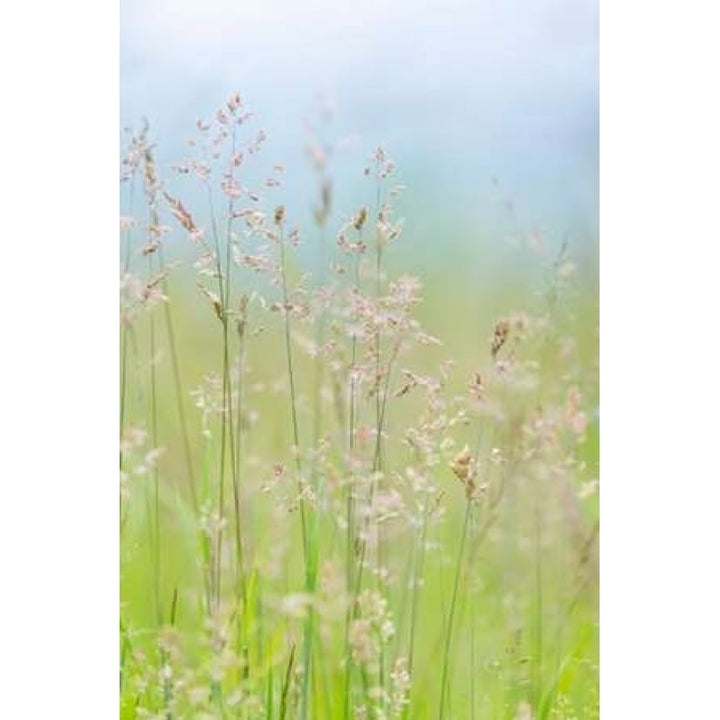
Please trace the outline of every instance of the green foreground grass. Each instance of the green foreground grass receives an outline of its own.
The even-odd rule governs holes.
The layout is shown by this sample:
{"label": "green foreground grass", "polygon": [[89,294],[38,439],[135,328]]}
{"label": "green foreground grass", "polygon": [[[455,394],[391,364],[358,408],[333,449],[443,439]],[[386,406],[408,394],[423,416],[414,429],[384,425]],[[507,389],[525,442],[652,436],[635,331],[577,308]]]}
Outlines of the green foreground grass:
{"label": "green foreground grass", "polygon": [[[509,268],[502,293],[428,274],[419,287],[401,272],[404,238],[393,214],[393,167],[382,150],[370,162],[368,193],[337,236],[332,223],[330,186],[321,166],[315,225],[299,237],[322,248],[322,268],[307,274],[296,258],[292,211],[268,198],[263,206],[245,189],[232,191],[243,169],[231,159],[258,141],[238,123],[242,111],[231,98],[215,126],[222,152],[196,175],[207,192],[208,227],[199,227],[200,208],[186,206],[174,196],[173,180],[160,180],[146,134],[135,135],[126,165],[134,222],[126,222],[122,240],[120,653],[122,718],[554,718],[594,718],[598,713],[597,491],[599,433],[597,415],[597,297],[572,279],[571,257],[564,248],[538,261],[536,276],[519,284]],[[176,266],[172,243],[194,248],[193,258]]]}

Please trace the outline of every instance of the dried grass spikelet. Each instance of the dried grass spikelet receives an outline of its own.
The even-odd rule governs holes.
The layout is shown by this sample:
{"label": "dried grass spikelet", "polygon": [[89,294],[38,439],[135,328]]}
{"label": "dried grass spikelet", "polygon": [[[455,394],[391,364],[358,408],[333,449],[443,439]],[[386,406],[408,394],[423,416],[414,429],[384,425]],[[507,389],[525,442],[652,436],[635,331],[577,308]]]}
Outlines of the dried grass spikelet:
{"label": "dried grass spikelet", "polygon": [[497,321],[494,328],[491,343],[491,355],[493,359],[495,359],[500,350],[506,343],[508,339],[510,331],[510,322],[504,318]]}
{"label": "dried grass spikelet", "polygon": [[477,467],[467,443],[463,448],[450,463],[450,468],[463,485],[465,489],[466,498],[469,500],[473,498],[476,488]]}
{"label": "dried grass spikelet", "polygon": [[394,397],[398,398],[403,397],[409,393],[418,384],[414,378],[410,376],[398,390],[394,393]]}
{"label": "dried grass spikelet", "polygon": [[358,617],[353,620],[349,629],[349,640],[353,660],[370,672],[377,672],[381,651],[395,635],[396,631],[392,615],[388,608],[387,600],[377,591],[364,590],[357,600]]}
{"label": "dried grass spikelet", "polygon": [[330,180],[326,180],[322,182],[321,191],[321,200],[320,207],[314,210],[314,218],[317,225],[320,226],[324,225],[331,211],[332,203],[332,184]]}
{"label": "dried grass spikelet", "polygon": [[483,377],[481,373],[475,372],[468,382],[467,385],[468,391],[471,397],[478,401],[482,401],[486,399],[486,385]]}
{"label": "dried grass spikelet", "polygon": [[155,253],[160,247],[160,241],[154,240],[147,243],[141,248],[141,252],[143,256],[147,256]]}
{"label": "dried grass spikelet", "polygon": [[331,209],[332,203],[332,185],[331,181],[327,180],[322,183],[321,193],[322,207],[325,214],[329,214]]}
{"label": "dried grass spikelet", "polygon": [[193,220],[189,212],[185,209],[180,200],[172,197],[166,192],[163,193],[171,208],[171,212],[183,227],[187,231],[194,234],[198,232],[198,229]]}
{"label": "dried grass spikelet", "polygon": [[150,223],[147,227],[149,235],[150,235],[156,238],[160,238],[171,231],[168,226],[162,225],[155,223]]}
{"label": "dried grass spikelet", "polygon": [[147,194],[152,197],[159,186],[159,183],[155,169],[155,164],[151,149],[152,148],[146,148],[144,154],[145,182],[145,189]]}
{"label": "dried grass spikelet", "polygon": [[241,339],[244,338],[247,321],[247,307],[249,299],[247,294],[243,294],[239,302],[239,306],[236,323],[236,327],[238,335]]}
{"label": "dried grass spikelet", "polygon": [[275,208],[274,213],[274,222],[276,226],[280,226],[284,224],[286,212],[284,205],[280,205]]}
{"label": "dried grass spikelet", "polygon": [[367,219],[368,212],[367,207],[363,206],[356,214],[353,219],[352,222],[353,227],[358,231],[360,231],[364,225]]}
{"label": "dried grass spikelet", "polygon": [[211,303],[216,315],[222,323],[224,320],[224,316],[222,303],[219,297],[214,293],[206,288],[202,283],[198,283],[198,287],[203,294]]}
{"label": "dried grass spikelet", "polygon": [[226,103],[228,110],[234,114],[241,107],[242,103],[239,93],[235,92],[229,98]]}
{"label": "dried grass spikelet", "polygon": [[162,292],[161,284],[167,277],[170,272],[166,269],[149,278],[141,289],[139,299],[141,303],[151,303],[155,301],[167,301],[167,296]]}
{"label": "dried grass spikelet", "polygon": [[392,712],[392,717],[401,717],[405,709],[409,704],[409,695],[411,683],[411,678],[407,659],[403,657],[398,657],[390,676],[392,684],[391,704]]}

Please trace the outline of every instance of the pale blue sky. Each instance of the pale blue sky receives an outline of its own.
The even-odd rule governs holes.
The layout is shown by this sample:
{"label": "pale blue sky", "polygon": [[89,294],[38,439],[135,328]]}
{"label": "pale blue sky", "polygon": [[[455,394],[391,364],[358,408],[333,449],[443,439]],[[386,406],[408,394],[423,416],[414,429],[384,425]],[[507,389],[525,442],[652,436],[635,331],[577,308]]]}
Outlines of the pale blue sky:
{"label": "pale blue sky", "polygon": [[[309,176],[303,154],[303,119],[310,116],[318,91],[330,96],[337,109],[333,133],[350,141],[337,175],[348,174],[348,185],[374,145],[385,144],[400,167],[410,207],[433,198],[433,209],[421,219],[425,242],[450,223],[474,228],[462,242],[473,242],[475,230],[489,235],[506,232],[510,221],[500,197],[512,197],[520,223],[596,241],[598,176],[598,14],[596,0],[372,0],[360,3],[337,0],[205,0],[124,0],[121,4],[121,119],[125,125],[148,116],[168,162],[183,154],[182,140],[191,133],[195,117],[209,112],[237,88],[270,134],[269,155],[290,167],[288,191],[304,192]],[[349,210],[355,198],[339,196],[340,211]],[[500,192],[490,182],[495,175],[501,179]]]}

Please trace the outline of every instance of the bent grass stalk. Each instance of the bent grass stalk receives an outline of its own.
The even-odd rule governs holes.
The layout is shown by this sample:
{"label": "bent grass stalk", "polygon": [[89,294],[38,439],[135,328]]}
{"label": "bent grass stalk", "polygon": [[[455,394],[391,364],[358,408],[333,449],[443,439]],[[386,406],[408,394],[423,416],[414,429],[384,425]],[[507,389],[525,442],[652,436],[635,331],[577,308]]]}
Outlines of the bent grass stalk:
{"label": "bent grass stalk", "polygon": [[279,720],[285,720],[287,713],[287,705],[288,697],[291,681],[291,676],[294,664],[296,646],[294,643],[291,647],[283,683],[279,713]]}

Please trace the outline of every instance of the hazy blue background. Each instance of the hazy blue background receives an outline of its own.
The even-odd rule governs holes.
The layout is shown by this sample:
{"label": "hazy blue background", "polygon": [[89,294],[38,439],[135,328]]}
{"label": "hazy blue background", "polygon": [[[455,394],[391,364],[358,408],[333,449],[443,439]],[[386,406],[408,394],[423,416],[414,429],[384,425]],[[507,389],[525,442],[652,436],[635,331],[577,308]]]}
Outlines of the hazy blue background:
{"label": "hazy blue background", "polygon": [[304,153],[304,119],[314,117],[318,93],[330,99],[336,110],[330,133],[343,142],[333,173],[339,187],[335,218],[340,218],[374,196],[360,175],[367,156],[378,143],[386,146],[398,164],[401,180],[408,188],[401,207],[415,257],[425,260],[460,255],[477,261],[512,238],[536,229],[554,246],[566,235],[575,251],[592,261],[597,249],[598,200],[598,13],[596,0],[395,0],[365,2],[273,0],[123,0],[121,7],[121,122],[136,125],[143,115],[150,120],[163,164],[180,159],[198,116],[208,116],[235,88],[259,117],[254,127],[265,127],[270,138],[263,156],[268,163],[281,162],[288,168],[285,197],[290,206],[307,212],[314,195],[313,176]]}

